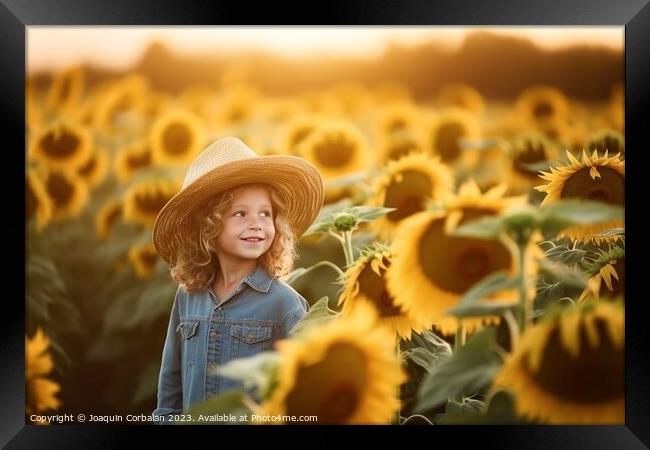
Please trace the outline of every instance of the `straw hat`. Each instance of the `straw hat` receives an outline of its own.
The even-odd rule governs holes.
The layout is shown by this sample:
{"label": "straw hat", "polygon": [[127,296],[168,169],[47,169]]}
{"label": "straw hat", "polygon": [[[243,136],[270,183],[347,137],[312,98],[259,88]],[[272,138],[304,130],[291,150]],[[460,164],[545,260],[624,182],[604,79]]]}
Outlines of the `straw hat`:
{"label": "straw hat", "polygon": [[226,137],[211,144],[193,161],[185,177],[181,190],[160,210],[153,227],[153,243],[159,255],[168,262],[171,261],[175,246],[179,245],[181,236],[196,223],[194,213],[217,193],[239,185],[250,183],[263,183],[274,187],[287,203],[287,209],[284,213],[292,227],[296,237],[301,236],[316,218],[324,202],[324,185],[320,174],[315,167],[303,159],[293,156],[260,156],[240,140],[234,137]]}

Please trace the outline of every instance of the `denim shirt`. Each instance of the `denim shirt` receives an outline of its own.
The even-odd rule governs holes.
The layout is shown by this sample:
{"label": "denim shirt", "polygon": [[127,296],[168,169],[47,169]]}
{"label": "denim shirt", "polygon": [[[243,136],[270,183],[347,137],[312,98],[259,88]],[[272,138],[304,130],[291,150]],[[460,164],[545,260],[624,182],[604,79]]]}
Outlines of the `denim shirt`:
{"label": "denim shirt", "polygon": [[[156,423],[167,423],[171,414],[180,414],[194,404],[232,389],[242,388],[241,384],[235,380],[219,375],[212,375],[209,370],[233,359],[252,356],[264,350],[272,350],[274,342],[287,337],[290,330],[308,311],[309,306],[305,299],[290,286],[279,279],[270,277],[260,265],[224,300],[218,299],[211,287],[198,292],[188,293],[181,285],[177,290],[173,304],[163,350],[157,395],[157,407],[152,414],[165,417]],[[214,276],[208,286],[212,286]]]}

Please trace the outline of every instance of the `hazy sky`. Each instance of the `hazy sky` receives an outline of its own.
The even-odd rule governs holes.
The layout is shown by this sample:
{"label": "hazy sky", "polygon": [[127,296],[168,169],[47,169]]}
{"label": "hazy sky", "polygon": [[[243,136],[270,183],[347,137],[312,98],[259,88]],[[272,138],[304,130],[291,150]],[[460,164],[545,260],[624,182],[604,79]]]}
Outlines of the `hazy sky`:
{"label": "hazy sky", "polygon": [[390,42],[408,45],[433,39],[452,48],[459,45],[468,31],[487,30],[502,34],[526,36],[544,48],[557,48],[576,43],[608,46],[615,49],[623,49],[624,27],[450,27],[344,27],[340,26],[302,27],[213,27],[42,27],[30,26],[27,30],[27,62],[29,71],[58,68],[83,62],[109,68],[126,68],[137,60],[152,40],[160,40],[174,50],[187,53],[202,52],[212,49],[234,52],[250,48],[258,48],[296,57],[315,53],[356,54],[371,57],[379,55]]}

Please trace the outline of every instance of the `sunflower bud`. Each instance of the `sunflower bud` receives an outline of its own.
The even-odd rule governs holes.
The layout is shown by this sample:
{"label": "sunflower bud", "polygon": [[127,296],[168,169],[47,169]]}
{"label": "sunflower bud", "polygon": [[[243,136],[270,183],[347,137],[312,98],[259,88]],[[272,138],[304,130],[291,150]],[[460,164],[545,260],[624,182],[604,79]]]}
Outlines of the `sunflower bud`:
{"label": "sunflower bud", "polygon": [[358,219],[355,215],[348,213],[340,213],[335,217],[334,221],[334,225],[337,231],[350,231],[356,228],[358,223]]}

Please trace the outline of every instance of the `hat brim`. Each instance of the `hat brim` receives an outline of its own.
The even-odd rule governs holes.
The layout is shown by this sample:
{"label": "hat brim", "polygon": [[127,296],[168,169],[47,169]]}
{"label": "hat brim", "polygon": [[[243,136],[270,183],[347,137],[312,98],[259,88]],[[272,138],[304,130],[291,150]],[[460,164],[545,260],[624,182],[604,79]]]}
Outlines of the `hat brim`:
{"label": "hat brim", "polygon": [[181,240],[181,236],[194,226],[194,214],[213,197],[220,192],[243,184],[254,183],[268,184],[277,190],[287,204],[287,210],[283,212],[298,239],[313,222],[322,207],[324,199],[324,187],[322,177],[316,168],[308,162],[298,157],[273,155],[231,162],[223,165],[203,175],[180,191],[160,210],[153,227],[153,242],[157,252],[166,262],[171,262],[174,252],[174,248]]}

